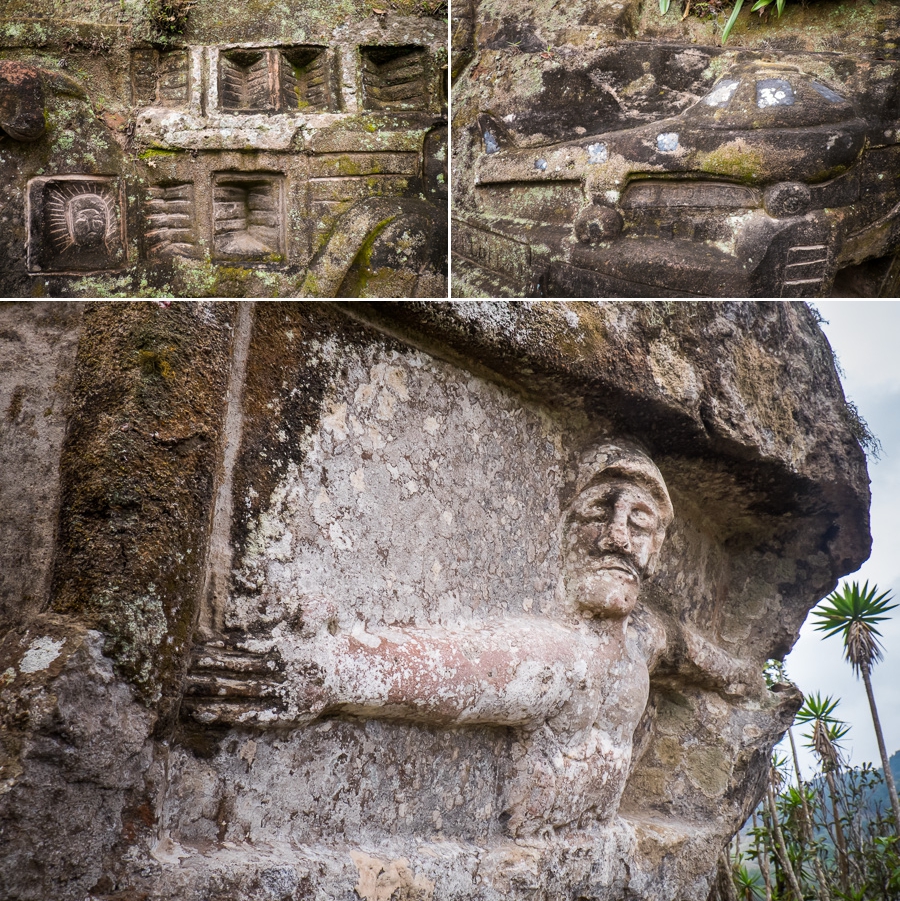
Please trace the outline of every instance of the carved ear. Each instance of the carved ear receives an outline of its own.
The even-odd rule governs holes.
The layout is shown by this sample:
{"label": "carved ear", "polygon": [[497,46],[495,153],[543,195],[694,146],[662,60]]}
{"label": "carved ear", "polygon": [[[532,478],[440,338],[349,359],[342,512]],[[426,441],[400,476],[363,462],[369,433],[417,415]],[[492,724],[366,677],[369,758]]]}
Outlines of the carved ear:
{"label": "carved ear", "polygon": [[44,93],[39,69],[16,61],[5,60],[0,62],[0,129],[15,140],[26,142],[35,141],[42,137],[46,129],[44,114]]}

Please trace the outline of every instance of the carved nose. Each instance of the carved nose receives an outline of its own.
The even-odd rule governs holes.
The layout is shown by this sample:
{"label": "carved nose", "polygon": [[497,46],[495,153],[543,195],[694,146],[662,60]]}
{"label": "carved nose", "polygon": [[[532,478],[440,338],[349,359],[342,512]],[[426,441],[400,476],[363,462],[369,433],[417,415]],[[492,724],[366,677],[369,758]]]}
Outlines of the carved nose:
{"label": "carved nose", "polygon": [[617,511],[603,529],[597,543],[599,549],[605,551],[611,550],[622,551],[630,551],[630,537],[626,518]]}

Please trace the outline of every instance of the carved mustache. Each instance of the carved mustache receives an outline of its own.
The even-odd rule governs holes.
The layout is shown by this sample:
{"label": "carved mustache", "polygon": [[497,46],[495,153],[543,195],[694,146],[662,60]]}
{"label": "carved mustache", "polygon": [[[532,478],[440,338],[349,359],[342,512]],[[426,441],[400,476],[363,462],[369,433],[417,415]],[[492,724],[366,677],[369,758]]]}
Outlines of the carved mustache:
{"label": "carved mustache", "polygon": [[640,582],[641,577],[641,573],[633,562],[622,554],[608,553],[603,554],[591,558],[591,569],[596,570],[610,569],[615,570],[622,570],[631,575]]}

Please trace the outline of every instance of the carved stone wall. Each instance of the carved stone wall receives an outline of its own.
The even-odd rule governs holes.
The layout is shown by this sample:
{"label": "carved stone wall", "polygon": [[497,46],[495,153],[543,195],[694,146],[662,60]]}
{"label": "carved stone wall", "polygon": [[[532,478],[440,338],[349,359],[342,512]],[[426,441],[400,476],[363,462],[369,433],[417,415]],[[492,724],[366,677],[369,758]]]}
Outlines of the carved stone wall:
{"label": "carved stone wall", "polygon": [[5,4],[0,14],[0,244],[0,293],[10,296],[172,295],[229,296],[446,296],[447,27],[437,6],[373,12],[368,4],[293,5],[277,11],[249,2],[228,9],[208,0],[186,5],[188,15],[175,30],[165,27],[166,0],[113,8],[100,4],[59,4],[31,9]]}
{"label": "carved stone wall", "polygon": [[[0,488],[23,519],[24,554],[7,541],[1,646],[0,896],[11,899],[276,899],[343,898],[706,901],[719,851],[759,799],[768,757],[801,700],[790,684],[767,690],[760,671],[767,657],[786,655],[810,606],[869,553],[867,474],[826,341],[803,303],[785,304],[214,304],[200,302],[73,307],[8,306],[2,324],[6,446],[25,450],[8,458]],[[228,177],[223,186],[250,194],[272,182]],[[52,414],[34,425],[50,390]]]}
{"label": "carved stone wall", "polygon": [[634,0],[563,4],[483,1],[454,6],[454,291],[457,296],[655,297],[680,296],[814,297],[836,292],[838,296],[893,296],[897,293],[900,198],[897,176],[900,111],[900,15],[895,4],[826,0],[812,4],[788,3],[781,18],[752,16],[746,7],[726,45],[721,45],[722,20],[712,12],[683,16],[677,3],[663,17],[656,4]]}

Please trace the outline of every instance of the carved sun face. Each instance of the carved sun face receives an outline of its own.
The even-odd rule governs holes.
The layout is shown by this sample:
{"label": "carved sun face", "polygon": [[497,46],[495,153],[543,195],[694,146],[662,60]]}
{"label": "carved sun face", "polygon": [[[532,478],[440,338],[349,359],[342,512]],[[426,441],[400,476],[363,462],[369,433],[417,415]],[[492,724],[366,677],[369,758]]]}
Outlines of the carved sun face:
{"label": "carved sun face", "polygon": [[74,213],[72,230],[75,244],[86,249],[90,249],[98,247],[103,243],[107,226],[105,211],[93,206],[89,206]]}
{"label": "carved sun face", "polygon": [[101,186],[90,182],[61,182],[51,187],[46,201],[49,230],[48,236],[55,251],[60,253],[72,248],[78,251],[88,251],[105,250],[115,224],[112,195]]}
{"label": "carved sun face", "polygon": [[649,491],[637,483],[621,478],[609,478],[589,486],[577,498],[571,512],[569,528],[568,587],[576,605],[594,615],[613,618],[624,616],[631,612],[637,600],[642,581],[661,546],[665,533],[658,504]]}

